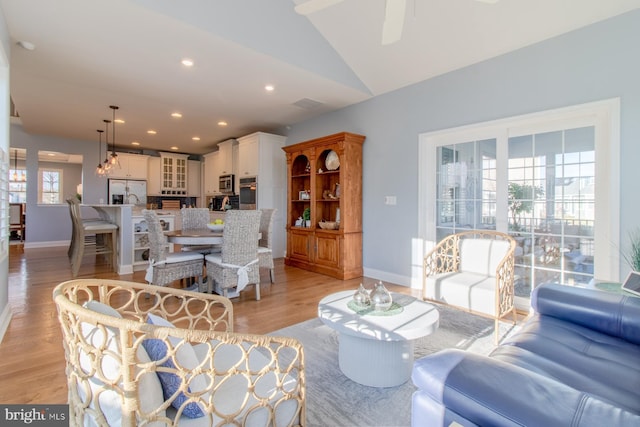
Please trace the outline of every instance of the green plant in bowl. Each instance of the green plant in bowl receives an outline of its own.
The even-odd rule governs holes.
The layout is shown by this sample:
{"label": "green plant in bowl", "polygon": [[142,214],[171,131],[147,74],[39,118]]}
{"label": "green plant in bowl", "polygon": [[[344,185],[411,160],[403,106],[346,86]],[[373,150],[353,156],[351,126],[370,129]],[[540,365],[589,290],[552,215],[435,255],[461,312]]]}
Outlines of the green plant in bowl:
{"label": "green plant in bowl", "polygon": [[625,260],[634,271],[640,271],[640,230],[637,229],[629,233],[630,246],[628,252],[623,252],[622,255]]}

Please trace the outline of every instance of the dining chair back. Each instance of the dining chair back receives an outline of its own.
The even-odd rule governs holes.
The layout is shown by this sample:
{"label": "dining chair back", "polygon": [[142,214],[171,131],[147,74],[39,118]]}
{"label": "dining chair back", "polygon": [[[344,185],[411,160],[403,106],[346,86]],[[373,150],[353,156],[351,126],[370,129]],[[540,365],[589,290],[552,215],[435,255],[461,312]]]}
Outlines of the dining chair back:
{"label": "dining chair back", "polygon": [[111,255],[109,259],[114,272],[117,268],[117,241],[118,225],[105,220],[83,221],[81,214],[81,209],[79,201],[75,198],[69,198],[67,201],[69,207],[72,224],[72,236],[69,251],[71,262],[72,273],[73,277],[77,276],[84,256],[89,254],[96,255]]}
{"label": "dining chair back", "polygon": [[274,217],[277,210],[275,209],[261,209],[262,212],[259,231],[261,235],[258,245],[259,267],[269,269],[270,279],[271,283],[274,283],[274,268],[272,244],[273,236],[273,229]]}
{"label": "dining chair back", "polygon": [[[210,221],[210,212],[208,208],[181,208],[181,230],[205,229]],[[204,255],[214,252],[220,252],[220,248],[219,245],[183,245],[180,251],[187,252],[195,251]]]}
{"label": "dining chair back", "polygon": [[208,208],[181,208],[181,223],[182,229],[202,229],[207,227],[207,225],[210,221],[210,214]]}
{"label": "dining chair back", "polygon": [[166,236],[155,211],[151,210],[143,210],[142,212],[148,226],[149,250],[149,265],[144,279],[151,284],[161,286],[165,286],[177,280],[195,277],[198,279],[198,289],[203,292],[203,284],[202,280],[203,272],[204,256],[197,252],[181,252],[177,253],[169,252],[169,245]]}
{"label": "dining chair back", "polygon": [[228,297],[230,288],[235,288],[233,296],[237,296],[248,284],[254,284],[256,291],[256,299],[260,300],[260,281],[258,251],[258,235],[260,226],[261,210],[231,210],[226,213],[223,235],[222,252],[218,254],[210,254],[205,257],[209,282],[213,284],[215,291]]}

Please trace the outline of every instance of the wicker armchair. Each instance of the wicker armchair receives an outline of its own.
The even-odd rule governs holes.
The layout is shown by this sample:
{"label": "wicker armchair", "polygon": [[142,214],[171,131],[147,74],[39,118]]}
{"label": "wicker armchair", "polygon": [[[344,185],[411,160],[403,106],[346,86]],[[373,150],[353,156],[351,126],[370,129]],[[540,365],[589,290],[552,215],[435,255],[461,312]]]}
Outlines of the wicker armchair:
{"label": "wicker armchair", "polygon": [[492,317],[495,321],[495,342],[499,340],[499,320],[511,313],[515,324],[516,314],[514,303],[514,254],[517,241],[507,234],[488,230],[471,230],[447,236],[441,241],[424,257],[423,268],[423,298],[461,308],[473,313]]}
{"label": "wicker armchair", "polygon": [[[210,254],[205,257],[209,283],[212,283],[216,292],[221,293],[226,297],[236,297],[249,284],[254,284],[256,291],[256,299],[260,300],[260,281],[258,251],[258,238],[261,214],[261,210],[231,210],[226,212],[221,254]],[[235,288],[232,294],[228,293],[230,288]]]}
{"label": "wicker armchair", "polygon": [[258,248],[259,268],[264,268],[269,269],[271,283],[274,283],[274,267],[272,246],[273,234],[273,227],[274,217],[277,209],[261,209],[262,213],[260,223],[259,232],[261,233],[261,237],[258,243]]}
{"label": "wicker armchair", "polygon": [[149,265],[144,279],[151,284],[162,286],[169,284],[177,280],[195,277],[198,279],[198,287],[200,291],[204,291],[202,278],[204,265],[204,255],[197,252],[187,252],[169,253],[167,239],[161,226],[157,214],[152,210],[143,210],[142,212],[148,225],[149,249]]}
{"label": "wicker armchair", "polygon": [[[159,426],[195,425],[200,426],[305,426],[305,374],[303,346],[293,338],[233,333],[233,306],[228,299],[218,296],[115,280],[79,279],[58,284],[53,293],[63,334],[71,425],[126,426],[150,425]],[[187,418],[194,409],[201,412],[197,418]],[[159,355],[148,349],[159,348],[165,351]],[[162,381],[163,376],[172,377],[175,381]],[[175,392],[168,391],[169,386],[175,386]]]}
{"label": "wicker armchair", "polygon": [[[181,208],[181,230],[205,229],[210,221],[210,211],[206,208]],[[205,255],[214,252],[220,252],[220,247],[217,245],[183,245],[181,250],[186,252],[195,251]]]}

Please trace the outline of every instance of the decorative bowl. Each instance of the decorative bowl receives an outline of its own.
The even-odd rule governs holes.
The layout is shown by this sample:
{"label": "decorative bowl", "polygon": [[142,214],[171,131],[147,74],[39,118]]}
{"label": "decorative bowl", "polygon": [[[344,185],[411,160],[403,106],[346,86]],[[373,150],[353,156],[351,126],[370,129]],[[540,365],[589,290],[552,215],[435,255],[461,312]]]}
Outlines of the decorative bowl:
{"label": "decorative bowl", "polygon": [[318,224],[318,225],[321,229],[334,230],[338,229],[339,227],[339,223],[334,221],[320,221]]}
{"label": "decorative bowl", "polygon": [[213,231],[223,231],[224,225],[225,224],[220,224],[208,223],[206,227]]}

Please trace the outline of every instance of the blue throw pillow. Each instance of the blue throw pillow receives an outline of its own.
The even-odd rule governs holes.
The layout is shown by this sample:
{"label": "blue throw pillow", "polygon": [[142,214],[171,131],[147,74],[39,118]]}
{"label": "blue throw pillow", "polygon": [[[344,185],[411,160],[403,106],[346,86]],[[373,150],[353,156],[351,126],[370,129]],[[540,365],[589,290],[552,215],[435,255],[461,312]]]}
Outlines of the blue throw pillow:
{"label": "blue throw pillow", "polygon": [[[182,383],[181,378],[175,374],[167,372],[156,372],[162,387],[165,401],[172,396],[180,387]],[[148,339],[141,342],[147,352],[151,360],[156,361],[160,360],[166,357],[167,351],[167,346],[162,340],[156,339]],[[196,418],[203,417],[204,413],[197,403],[191,402],[184,407],[182,414],[189,418]],[[150,314],[149,313],[147,323],[154,324],[160,326],[173,326],[166,320]],[[178,410],[188,398],[184,393],[180,392],[172,402],[172,406]],[[171,358],[169,358],[159,366],[175,369],[176,367]],[[183,361],[180,359],[179,363],[184,366]],[[187,388],[191,393],[191,387]],[[187,348],[184,343],[183,348]],[[193,356],[195,360],[195,352]]]}

